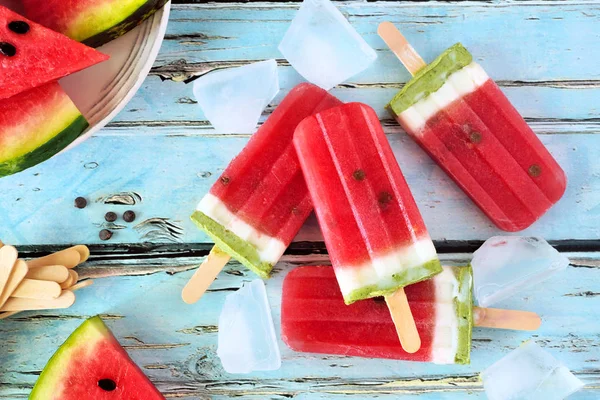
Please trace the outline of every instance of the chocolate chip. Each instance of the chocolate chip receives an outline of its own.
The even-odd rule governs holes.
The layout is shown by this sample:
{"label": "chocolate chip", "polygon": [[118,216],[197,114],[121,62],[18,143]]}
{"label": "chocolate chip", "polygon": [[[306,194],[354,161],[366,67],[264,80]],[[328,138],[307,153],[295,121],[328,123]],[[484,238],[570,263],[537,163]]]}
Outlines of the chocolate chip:
{"label": "chocolate chip", "polygon": [[10,57],[15,56],[17,51],[14,45],[11,44],[6,42],[0,42],[0,54]]}
{"label": "chocolate chip", "polygon": [[12,31],[18,34],[25,34],[29,32],[30,28],[29,24],[27,22],[23,21],[13,21],[8,24],[8,28]]}
{"label": "chocolate chip", "polygon": [[222,176],[220,179],[221,183],[224,185],[228,185],[230,181],[230,178],[226,176]]}
{"label": "chocolate chip", "polygon": [[77,197],[74,202],[76,208],[81,209],[85,208],[87,205],[87,201],[85,198],[81,197]]}
{"label": "chocolate chip", "polygon": [[539,177],[542,171],[540,166],[536,164],[534,164],[530,166],[528,170],[529,175],[533,177]]}
{"label": "chocolate chip", "polygon": [[112,231],[111,231],[107,229],[104,229],[100,231],[99,234],[100,239],[104,241],[109,240],[112,236],[113,235]]}
{"label": "chocolate chip", "polygon": [[117,214],[113,212],[107,212],[104,217],[107,222],[113,222],[117,220]]}
{"label": "chocolate chip", "polygon": [[136,217],[136,215],[134,211],[128,210],[123,215],[123,220],[129,223],[134,221]]}
{"label": "chocolate chip", "polygon": [[359,169],[353,172],[353,178],[358,181],[360,181],[364,180],[366,175],[364,171],[361,169]]}

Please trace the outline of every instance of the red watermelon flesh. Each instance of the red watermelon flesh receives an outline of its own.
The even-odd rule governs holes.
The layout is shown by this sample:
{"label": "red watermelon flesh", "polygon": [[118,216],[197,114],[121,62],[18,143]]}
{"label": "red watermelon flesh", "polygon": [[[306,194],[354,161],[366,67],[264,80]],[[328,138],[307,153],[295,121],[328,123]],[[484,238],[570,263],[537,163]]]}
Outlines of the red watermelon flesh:
{"label": "red watermelon flesh", "polygon": [[42,372],[29,398],[31,400],[165,400],[164,398],[143,373],[133,362],[103,322],[99,317],[93,317],[84,322],[67,340],[54,355]]}
{"label": "red watermelon flesh", "polygon": [[0,99],[5,99],[29,89],[37,87],[106,60],[108,56],[94,49],[82,44],[31,21],[5,7],[0,6]]}

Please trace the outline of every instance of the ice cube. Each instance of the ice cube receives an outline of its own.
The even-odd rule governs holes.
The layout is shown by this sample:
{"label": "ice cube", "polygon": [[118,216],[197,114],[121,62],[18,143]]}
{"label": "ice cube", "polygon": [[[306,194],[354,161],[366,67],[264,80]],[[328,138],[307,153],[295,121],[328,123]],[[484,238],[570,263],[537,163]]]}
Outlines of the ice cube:
{"label": "ice cube", "polygon": [[585,385],[576,377],[560,362],[534,342],[530,341],[524,344],[485,370],[481,375],[486,393],[490,400],[560,400],[581,389]]}
{"label": "ice cube", "polygon": [[336,7],[328,0],[304,0],[279,46],[279,50],[291,64],[304,78],[326,90],[330,89],[367,68],[377,57],[375,52],[356,31]]}
{"label": "ice cube", "polygon": [[541,282],[557,272],[565,269],[569,264],[569,260],[546,242],[544,239],[536,237],[504,236],[496,236],[487,240],[474,254],[472,262],[474,281],[474,294],[480,306],[487,307],[511,296],[528,287]]}
{"label": "ice cube", "polygon": [[277,64],[275,60],[267,60],[246,65],[241,67],[224,69],[212,72],[194,81],[193,88],[194,95],[206,117],[219,133],[251,133],[255,130],[261,114],[266,107],[279,91],[279,83],[277,69]]}
{"label": "ice cube", "polygon": [[258,279],[246,284],[239,290],[227,296],[219,318],[218,345],[217,353],[225,370],[229,373],[249,373],[253,371],[267,371],[280,369],[281,363],[281,358],[265,287],[263,280]]}

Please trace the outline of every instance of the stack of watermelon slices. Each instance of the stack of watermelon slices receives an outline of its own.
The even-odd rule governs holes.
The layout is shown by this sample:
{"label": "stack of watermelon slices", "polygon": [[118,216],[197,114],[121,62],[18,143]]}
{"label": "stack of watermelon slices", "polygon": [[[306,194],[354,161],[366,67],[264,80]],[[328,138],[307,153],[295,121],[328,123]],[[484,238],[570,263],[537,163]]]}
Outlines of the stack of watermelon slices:
{"label": "stack of watermelon slices", "polygon": [[88,123],[74,104],[56,81],[65,76],[109,59],[100,52],[31,21],[5,7],[0,6],[0,177],[16,173],[46,160],[63,149],[87,129]]}

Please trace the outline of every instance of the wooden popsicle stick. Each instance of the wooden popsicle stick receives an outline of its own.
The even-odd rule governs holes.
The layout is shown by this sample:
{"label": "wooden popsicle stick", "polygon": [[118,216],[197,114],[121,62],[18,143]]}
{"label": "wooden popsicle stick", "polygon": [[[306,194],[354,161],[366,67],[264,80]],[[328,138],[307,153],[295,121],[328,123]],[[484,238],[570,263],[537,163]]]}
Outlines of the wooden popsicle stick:
{"label": "wooden popsicle stick", "polygon": [[75,296],[73,292],[65,289],[57,299],[44,299],[42,300],[38,299],[14,298],[9,298],[5,304],[0,309],[0,311],[20,311],[35,310],[56,309],[69,308],[75,301]]}
{"label": "wooden popsicle stick", "polygon": [[42,280],[49,281],[53,281],[59,283],[66,281],[70,277],[69,270],[65,266],[59,265],[49,265],[45,266],[41,266],[30,269],[26,277],[30,279]]}
{"label": "wooden popsicle stick", "polygon": [[63,289],[67,289],[76,283],[77,283],[78,276],[77,273],[71,270],[69,270],[69,275],[68,279],[61,283],[60,284],[61,288]]}
{"label": "wooden popsicle stick", "polygon": [[382,22],[378,27],[378,34],[407,69],[413,76],[427,64],[424,61],[408,41],[396,27],[390,22]]}
{"label": "wooden popsicle stick", "polygon": [[15,247],[11,246],[3,246],[0,250],[0,298],[4,297],[3,296],[4,290],[9,280],[18,257],[18,253]]}
{"label": "wooden popsicle stick", "polygon": [[11,297],[35,299],[53,299],[58,298],[61,294],[62,290],[59,284],[55,282],[29,279],[24,279],[14,292],[12,293]]}
{"label": "wooden popsicle stick", "polygon": [[18,288],[24,279],[28,271],[28,268],[26,264],[23,260],[18,259],[13,267],[12,272],[7,283],[3,292],[0,296],[0,308],[14,293]]}
{"label": "wooden popsicle stick", "polygon": [[[80,282],[70,288],[69,289],[69,290],[74,292],[75,291],[89,286],[93,284],[93,280],[87,280]],[[11,311],[9,312],[0,312],[0,320],[8,318],[12,316],[21,312],[22,311]]]}
{"label": "wooden popsicle stick", "polygon": [[93,284],[93,280],[89,279],[90,280],[85,280],[77,283],[69,288],[70,291],[75,291],[92,285]]}
{"label": "wooden popsicle stick", "polygon": [[531,331],[537,330],[541,324],[541,319],[539,315],[533,312],[526,311],[510,310],[487,308],[473,307],[473,314],[474,324],[479,327],[516,330]]}
{"label": "wooden popsicle stick", "polygon": [[75,246],[46,256],[35,259],[29,260],[27,263],[30,269],[35,268],[42,266],[55,265],[62,265],[68,268],[73,268],[78,265],[81,261],[81,257],[80,253],[76,248],[75,250]]}
{"label": "wooden popsicle stick", "polygon": [[19,311],[14,311],[12,312],[1,312],[0,315],[0,320],[3,319],[5,319],[9,317],[19,313]]}
{"label": "wooden popsicle stick", "polygon": [[90,251],[88,247],[84,245],[77,245],[72,247],[72,249],[76,250],[79,254],[80,255],[80,259],[79,264],[83,263],[87,261],[90,255]]}
{"label": "wooden popsicle stick", "polygon": [[203,295],[230,259],[230,256],[221,250],[216,246],[214,246],[205,260],[199,267],[182,290],[182,298],[185,303],[190,304],[197,302]]}
{"label": "wooden popsicle stick", "polygon": [[421,345],[421,341],[404,289],[401,288],[392,294],[384,297],[386,302],[396,329],[402,348],[408,353],[414,353],[420,349]]}

